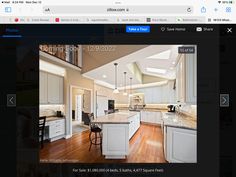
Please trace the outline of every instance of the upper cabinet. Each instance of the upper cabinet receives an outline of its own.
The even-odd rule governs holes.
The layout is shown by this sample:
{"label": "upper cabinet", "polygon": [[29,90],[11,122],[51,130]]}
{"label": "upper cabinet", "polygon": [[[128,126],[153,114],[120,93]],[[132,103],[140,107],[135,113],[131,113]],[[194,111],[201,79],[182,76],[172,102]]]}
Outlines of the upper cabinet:
{"label": "upper cabinet", "polygon": [[179,58],[179,62],[177,63],[176,70],[176,97],[178,102],[185,103],[196,104],[197,98],[197,66],[196,55],[194,54],[180,54]]}
{"label": "upper cabinet", "polygon": [[40,94],[40,104],[47,104],[47,73],[43,72],[40,72],[40,78],[39,76],[40,82],[39,87],[40,87],[39,91],[40,90],[39,96]]}
{"label": "upper cabinet", "polygon": [[48,73],[40,71],[40,104],[63,104],[63,77]]}
{"label": "upper cabinet", "polygon": [[140,89],[137,89],[136,92],[140,93],[144,93],[144,99],[146,104],[159,104],[174,103],[176,102],[175,97],[175,90],[173,89],[174,83],[174,81],[170,81],[166,84],[160,85],[161,86],[148,87]]}

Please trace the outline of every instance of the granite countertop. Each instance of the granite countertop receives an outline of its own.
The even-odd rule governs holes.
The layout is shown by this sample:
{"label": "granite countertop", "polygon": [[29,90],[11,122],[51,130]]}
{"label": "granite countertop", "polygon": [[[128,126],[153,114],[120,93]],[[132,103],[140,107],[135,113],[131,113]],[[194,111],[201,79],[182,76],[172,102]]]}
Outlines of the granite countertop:
{"label": "granite countertop", "polygon": [[[152,112],[160,112],[165,111],[166,113],[167,109],[163,108],[142,108],[144,109],[135,110],[131,110],[129,111],[143,112],[141,111]],[[123,111],[127,111],[130,109],[126,108],[117,108],[121,110],[121,111],[125,110]]]}
{"label": "granite countertop", "polygon": [[185,128],[190,129],[197,130],[197,121],[195,120],[191,117],[183,115],[177,115],[176,113],[162,112],[162,119],[165,127],[166,126],[170,126],[174,127]]}
{"label": "granite countertop", "polygon": [[167,109],[163,108],[144,108],[143,111],[152,112],[160,112],[165,111],[166,113]]}
{"label": "granite countertop", "polygon": [[93,123],[106,124],[130,124],[130,122],[129,118],[134,116],[138,114],[138,112],[130,111],[123,111],[125,112],[121,111],[123,112],[119,112],[111,114],[110,114],[103,116],[97,117],[93,122]]}

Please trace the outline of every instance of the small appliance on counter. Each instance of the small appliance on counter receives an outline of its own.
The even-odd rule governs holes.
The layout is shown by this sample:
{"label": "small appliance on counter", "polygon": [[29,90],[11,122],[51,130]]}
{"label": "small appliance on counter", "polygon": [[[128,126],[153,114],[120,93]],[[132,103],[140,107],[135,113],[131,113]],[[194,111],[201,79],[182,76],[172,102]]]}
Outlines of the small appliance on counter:
{"label": "small appliance on counter", "polygon": [[59,117],[63,117],[62,112],[60,111],[56,111],[56,116]]}
{"label": "small appliance on counter", "polygon": [[175,106],[173,105],[168,105],[167,108],[168,108],[168,112],[175,112]]}

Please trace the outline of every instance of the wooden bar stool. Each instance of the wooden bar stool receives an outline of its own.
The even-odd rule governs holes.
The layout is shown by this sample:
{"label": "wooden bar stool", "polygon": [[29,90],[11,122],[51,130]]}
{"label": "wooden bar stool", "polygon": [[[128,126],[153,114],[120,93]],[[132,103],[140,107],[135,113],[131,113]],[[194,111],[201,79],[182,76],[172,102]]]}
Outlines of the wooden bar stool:
{"label": "wooden bar stool", "polygon": [[[90,124],[89,122],[90,130],[89,137],[90,143],[89,152],[90,150],[92,145],[99,145],[101,150],[101,154],[102,152],[102,130],[97,124],[93,123],[94,118],[94,114],[92,112],[90,115],[89,113]],[[92,137],[92,135],[94,132],[95,137]]]}
{"label": "wooden bar stool", "polygon": [[41,116],[43,117],[39,117],[39,131],[40,145],[42,149],[44,145],[44,132],[45,128],[46,116]]}

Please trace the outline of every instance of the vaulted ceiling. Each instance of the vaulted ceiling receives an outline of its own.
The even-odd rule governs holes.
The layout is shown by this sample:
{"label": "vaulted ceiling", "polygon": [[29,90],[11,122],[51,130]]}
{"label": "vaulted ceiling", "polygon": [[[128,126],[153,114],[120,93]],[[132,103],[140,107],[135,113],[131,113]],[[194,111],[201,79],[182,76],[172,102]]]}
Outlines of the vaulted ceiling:
{"label": "vaulted ceiling", "polygon": [[171,79],[175,79],[175,67],[178,54],[178,49],[179,45],[126,45],[115,45],[110,48],[115,50],[109,52],[95,51],[89,51],[89,46],[83,46],[83,66],[84,70],[82,70],[85,77],[88,77],[106,85],[114,86],[115,82],[115,70],[114,63],[118,63],[118,76],[117,74],[118,87],[122,87],[124,84],[124,72],[127,72],[126,82],[129,86],[129,78],[132,77],[132,84],[145,84],[149,83],[158,82]]}

